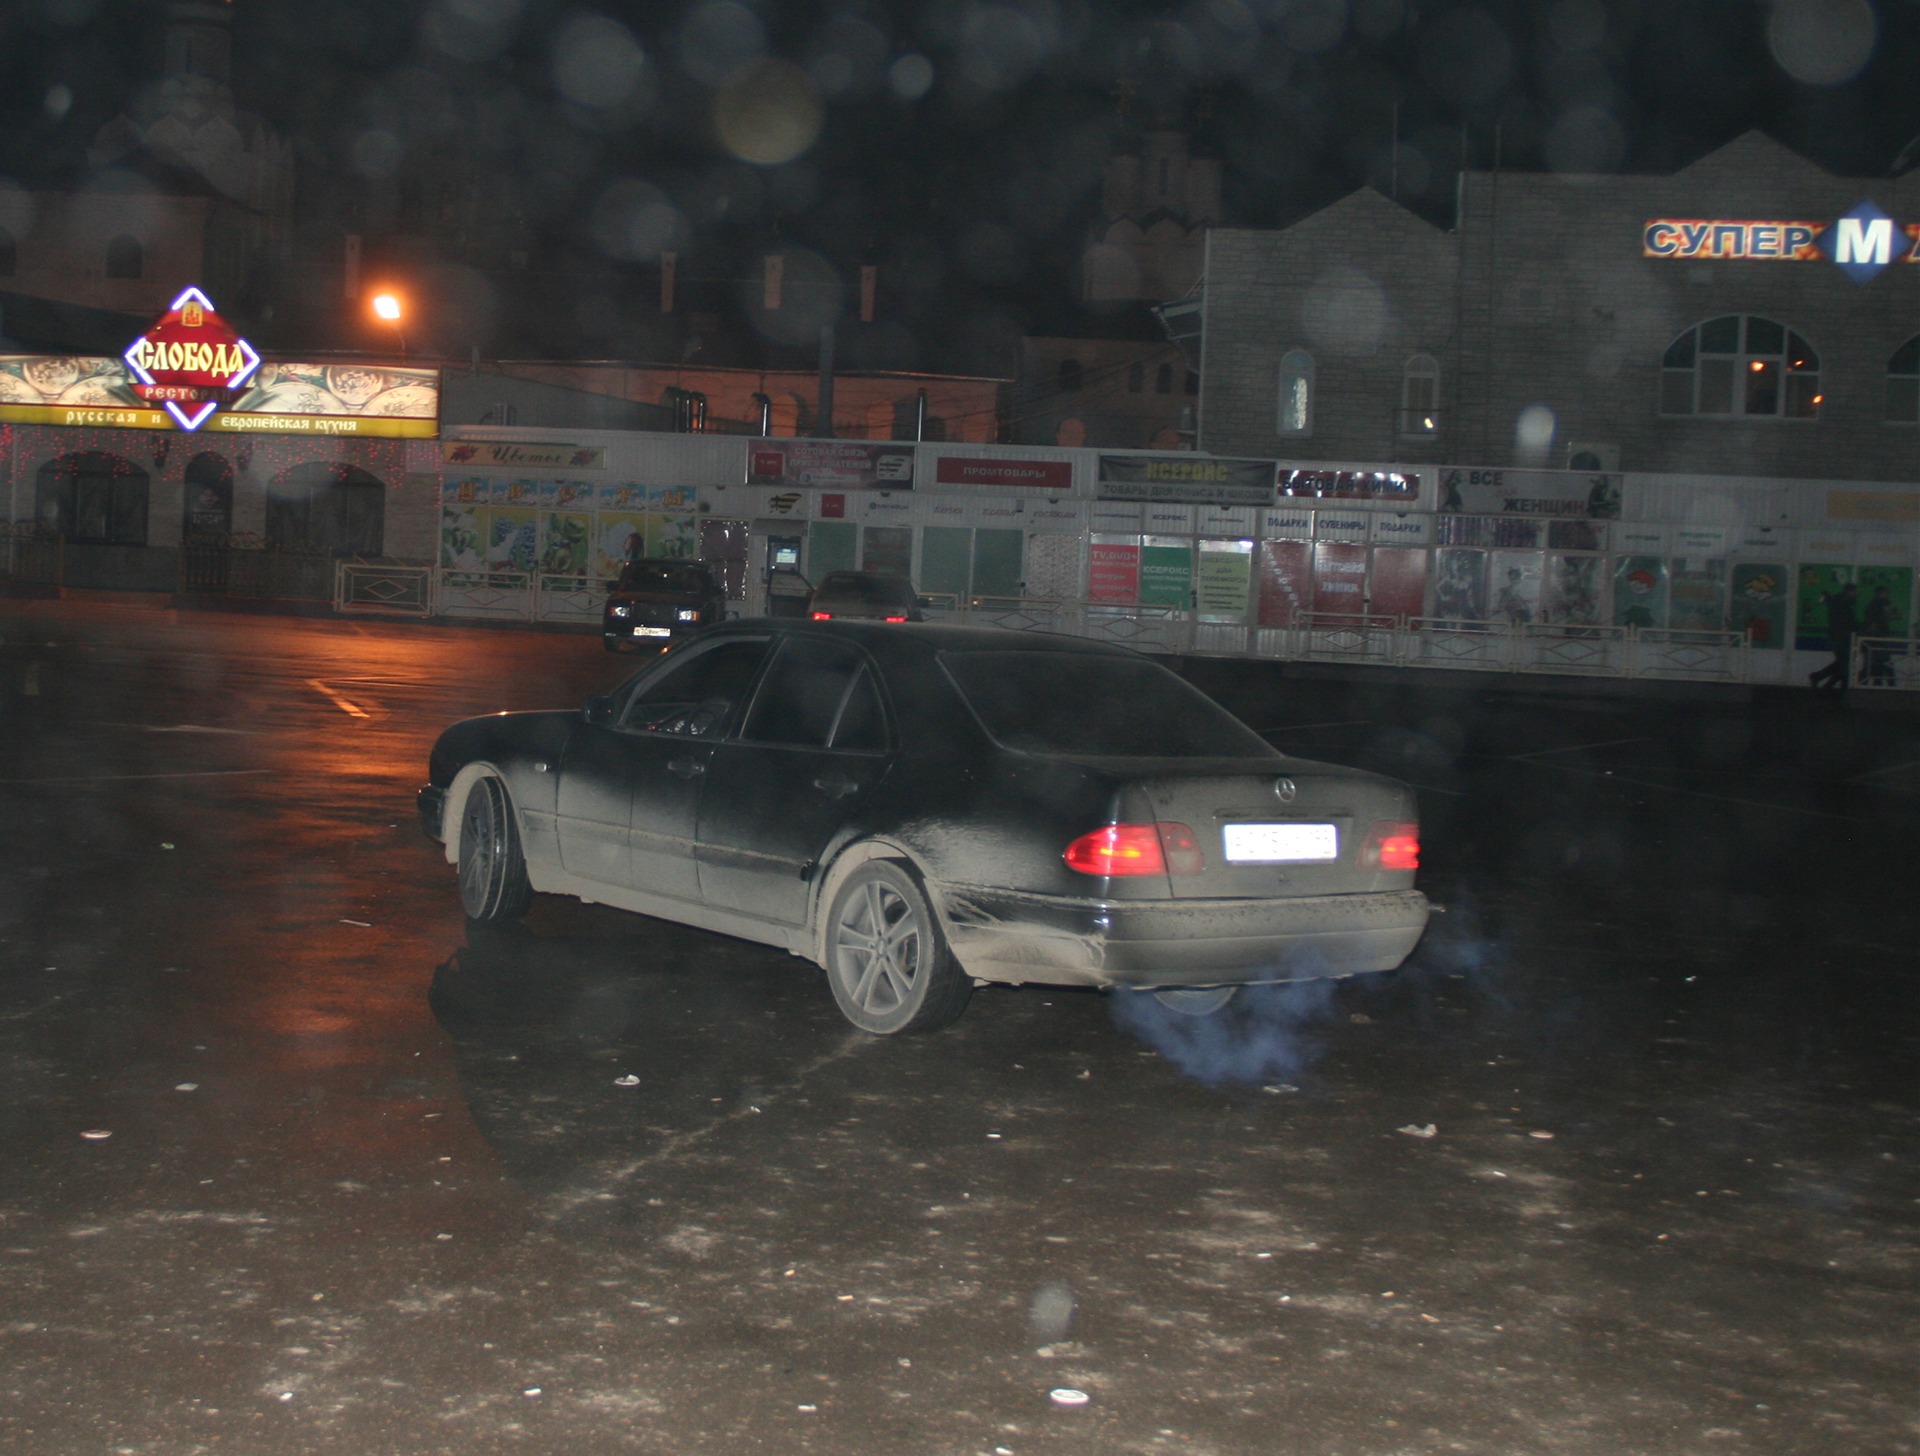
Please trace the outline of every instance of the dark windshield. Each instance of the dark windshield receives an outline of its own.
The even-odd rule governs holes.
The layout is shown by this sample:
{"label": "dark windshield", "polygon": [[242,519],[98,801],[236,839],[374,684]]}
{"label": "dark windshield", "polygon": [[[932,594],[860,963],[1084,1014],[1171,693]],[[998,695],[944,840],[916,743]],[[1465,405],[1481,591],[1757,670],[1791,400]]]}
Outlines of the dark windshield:
{"label": "dark windshield", "polygon": [[943,653],[944,666],[990,735],[1005,747],[1043,755],[1119,757],[1220,757],[1277,756],[1276,751],[1221,707],[1157,664],[1127,657],[1020,651]]}
{"label": "dark windshield", "polygon": [[690,563],[644,561],[629,564],[623,569],[619,585],[621,590],[698,594],[708,589],[708,578],[703,568]]}
{"label": "dark windshield", "polygon": [[915,596],[911,585],[905,578],[864,575],[829,575],[816,591],[820,602],[842,602],[884,606],[914,602]]}

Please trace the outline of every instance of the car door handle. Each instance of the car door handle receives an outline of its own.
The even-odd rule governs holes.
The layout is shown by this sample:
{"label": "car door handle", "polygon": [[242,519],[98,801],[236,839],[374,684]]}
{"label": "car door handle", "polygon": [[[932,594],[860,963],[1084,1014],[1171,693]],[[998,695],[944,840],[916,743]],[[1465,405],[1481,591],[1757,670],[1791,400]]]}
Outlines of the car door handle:
{"label": "car door handle", "polygon": [[814,787],[834,798],[844,797],[858,791],[861,785],[843,773],[836,771],[816,777],[813,781]]}
{"label": "car door handle", "polygon": [[706,773],[706,765],[704,761],[691,756],[683,756],[669,761],[666,766],[668,771],[681,779],[690,781]]}

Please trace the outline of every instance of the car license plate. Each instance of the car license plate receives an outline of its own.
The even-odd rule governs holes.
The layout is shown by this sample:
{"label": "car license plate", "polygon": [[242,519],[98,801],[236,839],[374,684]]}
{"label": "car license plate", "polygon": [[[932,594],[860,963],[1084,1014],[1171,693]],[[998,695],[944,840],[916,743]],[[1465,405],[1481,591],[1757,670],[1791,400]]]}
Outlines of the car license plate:
{"label": "car license plate", "polygon": [[1287,822],[1283,823],[1230,823],[1223,826],[1223,847],[1225,859],[1231,863],[1282,863],[1330,861],[1338,858],[1337,829],[1333,823]]}
{"label": "car license plate", "polygon": [[671,629],[667,627],[651,626],[637,626],[632,629],[632,635],[636,637],[643,637],[654,638],[671,636]]}

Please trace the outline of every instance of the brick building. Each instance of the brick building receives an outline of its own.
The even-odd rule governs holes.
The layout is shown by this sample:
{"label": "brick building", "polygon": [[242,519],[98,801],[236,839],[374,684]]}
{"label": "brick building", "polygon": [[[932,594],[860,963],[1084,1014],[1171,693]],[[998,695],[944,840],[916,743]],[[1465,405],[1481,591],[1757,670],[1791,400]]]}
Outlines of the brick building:
{"label": "brick building", "polygon": [[1303,460],[1375,460],[1878,481],[1920,481],[1920,171],[1877,179],[1838,178],[1761,134],[1748,133],[1669,177],[1476,172],[1462,176],[1456,230],[1438,229],[1368,189],[1280,231],[1216,230],[1210,236],[1205,283],[1201,449]]}

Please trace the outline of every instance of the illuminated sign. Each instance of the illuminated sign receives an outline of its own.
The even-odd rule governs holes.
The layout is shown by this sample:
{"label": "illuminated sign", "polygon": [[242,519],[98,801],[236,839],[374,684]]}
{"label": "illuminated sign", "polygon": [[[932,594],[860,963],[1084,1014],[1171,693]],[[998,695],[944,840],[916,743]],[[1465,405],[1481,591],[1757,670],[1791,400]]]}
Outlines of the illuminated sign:
{"label": "illuminated sign", "polygon": [[188,406],[187,419],[214,432],[409,438],[432,438],[438,431],[439,371],[348,363],[266,362],[248,376],[243,389],[206,391],[227,396],[216,411],[198,419],[207,399],[180,398],[206,386],[150,383],[141,380],[126,357],[0,355],[0,423],[162,430],[184,422],[163,409],[169,399]]}
{"label": "illuminated sign", "polygon": [[1858,282],[1865,282],[1893,262],[1920,263],[1920,223],[1899,224],[1870,201],[1864,201],[1835,221],[1775,220],[1654,219],[1643,224],[1642,256],[1663,259],[1747,261],[1832,261]]}
{"label": "illuminated sign", "polygon": [[130,386],[137,399],[160,404],[183,430],[194,431],[223,403],[231,402],[261,365],[260,355],[221,318],[201,290],[189,287],[174,300],[166,313],[128,347],[123,357],[134,383]]}
{"label": "illuminated sign", "polygon": [[1098,494],[1102,499],[1225,505],[1270,505],[1274,499],[1277,461],[1217,458],[1185,452],[1167,455],[1102,455],[1098,457]]}

